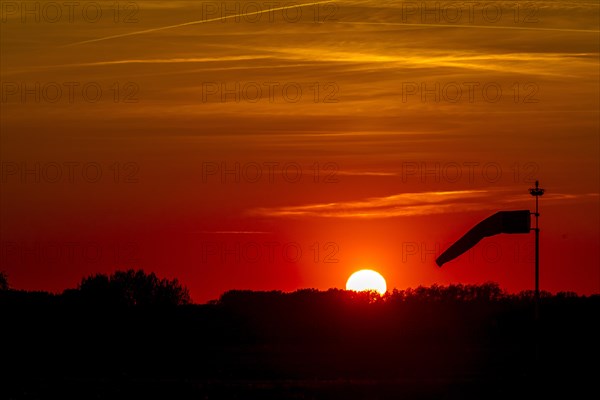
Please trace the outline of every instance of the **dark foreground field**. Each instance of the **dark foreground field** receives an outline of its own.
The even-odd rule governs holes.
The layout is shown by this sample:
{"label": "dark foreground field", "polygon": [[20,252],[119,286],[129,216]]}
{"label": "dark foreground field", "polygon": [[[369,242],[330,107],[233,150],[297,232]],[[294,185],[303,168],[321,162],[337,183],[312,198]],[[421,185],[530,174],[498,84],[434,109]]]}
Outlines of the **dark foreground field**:
{"label": "dark foreground field", "polygon": [[14,291],[0,292],[2,381],[0,399],[388,399],[595,398],[598,393],[600,296],[582,297],[566,294],[542,296],[539,324],[534,323],[534,304],[530,295],[507,296],[492,284],[474,287],[468,286],[434,287],[398,292],[382,297],[369,293],[305,290],[287,294],[276,292],[228,292],[217,302],[205,305],[121,305],[89,298],[74,290],[61,296]]}

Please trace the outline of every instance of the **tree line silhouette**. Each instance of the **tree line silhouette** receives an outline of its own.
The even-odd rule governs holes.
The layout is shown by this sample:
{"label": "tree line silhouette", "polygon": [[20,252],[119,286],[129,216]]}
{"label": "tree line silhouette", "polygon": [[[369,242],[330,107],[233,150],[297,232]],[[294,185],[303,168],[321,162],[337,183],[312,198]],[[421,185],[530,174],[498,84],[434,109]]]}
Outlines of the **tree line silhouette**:
{"label": "tree line silhouette", "polygon": [[600,295],[582,296],[569,292],[542,295],[539,322],[534,321],[534,293],[507,294],[495,283],[422,287],[385,293],[306,289],[293,292],[233,290],[206,304],[192,304],[188,290],[177,280],[162,279],[151,273],[133,270],[88,276],[75,288],[56,294],[10,290],[5,274],[0,292],[2,358],[6,367],[4,388],[9,398],[113,399],[128,398],[257,398],[266,399],[333,398],[357,399],[438,398],[493,398],[556,395],[563,390],[571,398],[592,389],[598,372],[600,330],[597,319],[600,303]]}
{"label": "tree line silhouette", "polygon": [[[95,274],[83,278],[76,289],[66,289],[61,295],[72,301],[79,301],[88,305],[92,304],[110,307],[124,307],[141,306],[146,307],[187,305],[192,303],[188,288],[175,279],[158,278],[155,273],[147,273],[142,270],[116,271],[110,275],[104,274]],[[488,282],[478,285],[452,284],[446,287],[435,284],[430,287],[420,287],[403,290],[394,289],[383,296],[374,291],[359,292],[331,289],[327,293],[346,297],[349,301],[370,303],[379,302],[423,302],[438,301],[442,302],[473,301],[530,300],[533,296],[533,291],[524,291],[515,295],[509,294],[502,290],[497,283]],[[315,289],[302,289],[290,294],[281,291],[259,292],[248,290],[232,290],[225,293],[217,300],[209,301],[213,305],[236,302],[242,304],[260,299],[268,301],[281,301],[287,296],[301,298],[305,300],[310,297],[323,296],[322,292]],[[0,290],[6,291],[10,288],[7,274],[0,271]],[[573,292],[559,292],[554,297],[559,298],[579,297]],[[548,292],[542,292],[540,296],[548,298],[553,296]]]}

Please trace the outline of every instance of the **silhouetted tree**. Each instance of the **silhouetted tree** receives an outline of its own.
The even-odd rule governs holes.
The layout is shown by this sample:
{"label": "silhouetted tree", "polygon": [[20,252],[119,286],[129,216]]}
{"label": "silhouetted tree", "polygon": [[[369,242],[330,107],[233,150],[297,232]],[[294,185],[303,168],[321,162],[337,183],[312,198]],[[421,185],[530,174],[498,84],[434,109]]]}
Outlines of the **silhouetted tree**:
{"label": "silhouetted tree", "polygon": [[181,305],[191,303],[188,289],[180,284],[177,280],[160,279],[153,273],[147,274],[141,270],[129,270],[127,271],[117,271],[111,275],[97,274],[83,279],[79,287],[80,293],[88,300],[100,303],[107,303],[111,305],[140,306],[173,305]]}
{"label": "silhouetted tree", "polygon": [[0,290],[8,290],[9,288],[8,278],[6,273],[4,272],[0,272]]}

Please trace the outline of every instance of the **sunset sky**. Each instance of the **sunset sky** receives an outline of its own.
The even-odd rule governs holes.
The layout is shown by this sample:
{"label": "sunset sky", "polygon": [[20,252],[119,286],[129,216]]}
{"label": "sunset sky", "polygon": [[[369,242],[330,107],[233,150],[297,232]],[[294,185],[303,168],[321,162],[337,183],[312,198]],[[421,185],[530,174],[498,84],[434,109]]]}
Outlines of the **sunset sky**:
{"label": "sunset sky", "polygon": [[17,289],[59,291],[76,286],[83,276],[136,267],[184,282],[196,302],[210,301],[229,289],[280,290],[343,288],[351,272],[368,267],[386,277],[388,289],[456,283],[495,281],[510,292],[533,289],[533,234],[490,237],[460,258],[438,269],[434,257],[479,221],[497,211],[535,208],[528,190],[537,178],[547,193],[540,200],[540,289],[588,294],[600,292],[600,95],[600,13],[598,1],[403,2],[370,0],[321,2],[179,1],[112,1],[81,2],[71,10],[60,2],[2,2],[0,29],[1,119],[0,270],[7,271],[11,285]]}

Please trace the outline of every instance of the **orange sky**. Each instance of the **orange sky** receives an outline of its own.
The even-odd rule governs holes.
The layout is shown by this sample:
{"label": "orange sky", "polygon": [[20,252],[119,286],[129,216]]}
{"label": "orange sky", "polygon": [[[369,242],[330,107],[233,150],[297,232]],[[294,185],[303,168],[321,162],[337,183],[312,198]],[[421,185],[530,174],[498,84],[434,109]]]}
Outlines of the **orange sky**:
{"label": "orange sky", "polygon": [[496,281],[511,292],[533,288],[533,235],[509,235],[487,239],[462,258],[438,270],[431,251],[441,250],[480,220],[498,210],[532,208],[534,203],[527,191],[537,177],[548,193],[541,199],[541,288],[552,291],[572,290],[584,294],[600,292],[599,209],[599,4],[573,1],[507,2],[425,2],[374,1],[296,2],[234,2],[156,1],[116,2],[83,2],[72,10],[51,8],[55,2],[3,2],[0,18],[1,130],[1,269],[7,271],[15,288],[59,291],[76,285],[83,275],[138,267],[182,280],[199,303],[232,289],[281,289],[342,287],[353,270],[372,268],[385,275],[390,289],[421,285]]}

